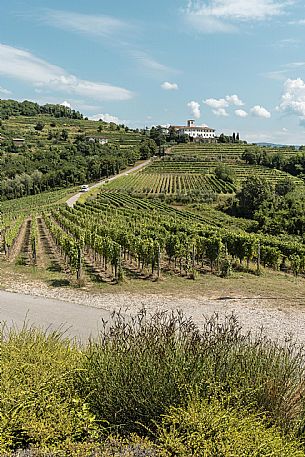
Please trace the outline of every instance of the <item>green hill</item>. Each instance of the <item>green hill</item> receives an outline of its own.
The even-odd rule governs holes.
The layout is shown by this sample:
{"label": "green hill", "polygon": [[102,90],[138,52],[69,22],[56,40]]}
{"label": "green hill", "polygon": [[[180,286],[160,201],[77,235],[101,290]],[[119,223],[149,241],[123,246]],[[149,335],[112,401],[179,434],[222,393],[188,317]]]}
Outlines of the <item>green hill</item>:
{"label": "green hill", "polygon": [[84,182],[97,180],[115,173],[133,163],[140,158],[139,145],[144,135],[121,125],[99,121],[91,121],[86,119],[79,113],[59,105],[50,105],[40,106],[34,103],[26,102],[19,103],[11,100],[0,100],[0,200],[4,200],[75,185]]}

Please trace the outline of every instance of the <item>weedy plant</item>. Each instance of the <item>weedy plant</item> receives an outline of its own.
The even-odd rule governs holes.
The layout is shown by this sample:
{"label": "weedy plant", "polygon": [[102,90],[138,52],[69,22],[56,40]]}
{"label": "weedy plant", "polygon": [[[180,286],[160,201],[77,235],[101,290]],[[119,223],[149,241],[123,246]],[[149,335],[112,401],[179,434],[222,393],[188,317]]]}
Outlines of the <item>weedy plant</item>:
{"label": "weedy plant", "polygon": [[192,321],[187,319],[180,313],[157,313],[149,317],[144,309],[133,318],[127,318],[120,313],[113,315],[113,323],[110,327],[106,326],[104,331],[96,342],[92,342],[87,349],[85,362],[83,369],[86,373],[86,379],[79,377],[79,385],[80,391],[85,392],[90,406],[96,417],[105,419],[112,426],[123,432],[145,431],[143,427],[148,426],[164,412],[168,406],[177,404],[183,400],[188,384],[192,381],[193,373],[200,362],[201,353],[196,348],[200,343],[200,334]]}
{"label": "weedy plant", "polygon": [[[98,339],[81,347],[69,341],[59,332],[48,333],[25,327],[19,331],[2,328],[0,335],[0,456],[9,454],[20,448],[33,452],[33,457],[44,451],[54,453],[45,455],[86,456],[146,456],[163,455],[190,456],[190,445],[195,447],[198,456],[240,456],[225,430],[236,430],[235,442],[248,451],[244,455],[303,456],[296,443],[303,445],[305,430],[305,394],[304,351],[290,341],[282,343],[271,342],[262,333],[254,337],[243,332],[235,316],[230,316],[222,320],[216,315],[206,320],[200,329],[180,312],[158,312],[151,315],[143,310],[132,318],[115,312],[110,322],[106,323]],[[109,436],[117,436],[117,442],[124,442],[122,453],[103,447]],[[129,438],[132,432],[142,437],[137,444]],[[273,445],[275,450],[283,446],[283,454],[267,452]],[[251,454],[253,439],[257,446],[255,454]],[[207,452],[200,454],[201,447],[206,446]],[[222,448],[218,443],[223,433]],[[211,441],[211,435],[219,438]]]}
{"label": "weedy plant", "polygon": [[256,411],[265,411],[271,423],[277,423],[285,430],[303,434],[304,408],[303,392],[305,387],[304,358],[303,350],[289,341],[283,345],[270,341],[261,334],[254,338],[249,334],[244,334],[234,315],[221,322],[217,315],[206,321],[200,332],[192,321],[179,312],[172,313],[162,312],[149,316],[144,310],[132,318],[127,318],[121,314],[115,314],[111,325],[104,330],[99,339],[88,346],[83,368],[87,378],[79,377],[79,390],[85,392],[91,409],[96,417],[106,420],[115,429],[125,433],[136,432],[143,433],[144,427],[151,427],[152,421],[158,421],[169,407],[183,404],[189,392],[196,388],[202,398],[208,398],[220,390],[224,393],[237,392],[245,405],[250,405]]}

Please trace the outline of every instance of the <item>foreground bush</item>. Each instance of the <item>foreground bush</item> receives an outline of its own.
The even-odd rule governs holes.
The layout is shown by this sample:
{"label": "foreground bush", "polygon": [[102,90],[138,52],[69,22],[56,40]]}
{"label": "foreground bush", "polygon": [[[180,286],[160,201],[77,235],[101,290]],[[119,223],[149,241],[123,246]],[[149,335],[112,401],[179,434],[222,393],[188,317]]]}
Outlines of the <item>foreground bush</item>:
{"label": "foreground bush", "polygon": [[12,330],[7,332],[4,326],[0,333],[0,372],[1,376],[0,389],[0,453],[8,449],[25,448],[32,445],[43,446],[58,445],[64,442],[90,439],[95,433],[92,415],[88,409],[85,399],[80,397],[75,390],[74,381],[80,366],[80,360],[83,355],[70,342],[62,340],[59,333],[46,334],[37,330],[24,329],[19,332]]}
{"label": "foreground bush", "polygon": [[199,333],[194,324],[179,314],[158,313],[150,317],[143,311],[133,319],[125,319],[122,315],[117,315],[112,327],[102,334],[98,341],[90,345],[86,352],[86,360],[83,369],[86,374],[86,378],[80,376],[80,391],[85,392],[90,406],[96,417],[107,421],[111,427],[124,433],[137,432],[141,433],[145,430],[143,426],[149,426],[163,414],[169,406],[179,404],[183,399],[189,386],[193,384],[200,370],[202,354],[200,348],[200,338]]}
{"label": "foreground bush", "polygon": [[97,342],[91,344],[87,349],[83,371],[87,375],[79,378],[79,390],[85,392],[91,410],[98,419],[106,420],[115,431],[144,433],[145,427],[151,427],[169,407],[183,404],[190,391],[197,390],[203,399],[214,394],[215,389],[224,392],[239,391],[245,405],[251,405],[253,409],[268,412],[271,422],[276,423],[286,430],[303,433],[305,403],[303,399],[305,387],[304,360],[303,353],[292,344],[280,346],[267,340],[261,335],[254,339],[249,335],[243,335],[235,317],[231,316],[221,323],[216,316],[206,322],[200,332],[193,322],[178,313],[159,313],[149,316],[143,311],[131,320],[117,314],[111,327],[106,329]]}
{"label": "foreground bush", "polygon": [[[251,455],[250,440],[253,444],[253,455],[290,455],[266,453],[273,446],[276,452],[282,446],[284,452],[291,450],[291,456],[303,455],[291,441],[292,435],[300,444],[304,440],[305,418],[304,351],[289,343],[280,346],[261,336],[243,335],[233,315],[222,322],[215,316],[206,322],[200,330],[180,313],[157,313],[151,316],[143,311],[132,319],[115,313],[111,324],[107,324],[97,341],[92,341],[86,346],[80,347],[63,338],[59,333],[46,334],[38,330],[24,328],[20,331],[2,329],[0,336],[0,454],[28,448],[48,449],[51,455],[106,456],[110,452],[108,436],[118,436],[116,443],[120,445],[111,455],[148,456],[161,455],[168,449],[168,455],[187,456],[192,445],[199,456],[199,446],[206,446],[207,455]],[[230,430],[239,446],[247,450],[248,454],[238,454],[225,429]],[[129,439],[132,432],[149,440],[144,443],[141,439],[136,444]],[[197,401],[187,402],[194,391]],[[265,448],[260,448],[261,443],[265,443]]]}
{"label": "foreground bush", "polygon": [[264,425],[260,417],[253,414],[246,414],[239,410],[231,408],[214,398],[211,402],[197,399],[191,401],[186,408],[170,408],[169,413],[162,419],[162,424],[159,428],[159,445],[168,452],[170,456],[183,457],[193,456],[198,457],[251,457],[255,456],[264,457],[304,457],[305,453],[300,448],[300,443],[282,437],[278,430],[274,427],[268,428]]}

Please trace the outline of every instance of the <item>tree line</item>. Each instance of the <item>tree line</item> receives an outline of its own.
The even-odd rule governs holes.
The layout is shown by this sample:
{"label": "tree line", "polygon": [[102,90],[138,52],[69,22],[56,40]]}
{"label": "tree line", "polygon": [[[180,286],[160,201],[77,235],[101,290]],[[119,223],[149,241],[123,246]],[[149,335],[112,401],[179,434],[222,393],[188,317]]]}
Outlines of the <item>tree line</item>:
{"label": "tree line", "polygon": [[273,152],[267,151],[263,149],[256,147],[252,147],[246,148],[241,158],[247,163],[251,165],[262,165],[267,167],[284,171],[294,176],[305,177],[305,157],[304,146],[302,145],[296,153],[295,147],[291,147],[292,152],[294,152],[293,155],[285,154],[281,151]]}
{"label": "tree line", "polygon": [[50,104],[40,105],[34,102],[28,101],[19,102],[15,100],[0,100],[0,119],[7,119],[12,116],[35,116],[40,114],[51,115],[57,118],[61,118],[63,117],[73,119],[83,119],[83,115],[81,113],[63,105],[55,104]]}
{"label": "tree line", "polygon": [[286,234],[303,236],[305,233],[305,190],[303,186],[296,184],[293,178],[288,176],[280,180],[274,184],[265,178],[257,175],[253,175],[248,177],[231,203],[228,212],[236,216],[250,218],[258,222],[257,229],[262,232],[275,235]]}
{"label": "tree line", "polygon": [[41,150],[34,152],[27,150],[21,154],[5,154],[0,157],[0,200],[6,200],[36,194],[47,190],[79,184],[85,182],[98,180],[118,173],[123,169],[141,159],[146,159],[157,153],[157,145],[153,140],[145,139],[138,145],[122,148],[118,145],[93,143],[87,141],[84,136],[78,136],[73,143],[66,145],[52,145],[46,150]]}

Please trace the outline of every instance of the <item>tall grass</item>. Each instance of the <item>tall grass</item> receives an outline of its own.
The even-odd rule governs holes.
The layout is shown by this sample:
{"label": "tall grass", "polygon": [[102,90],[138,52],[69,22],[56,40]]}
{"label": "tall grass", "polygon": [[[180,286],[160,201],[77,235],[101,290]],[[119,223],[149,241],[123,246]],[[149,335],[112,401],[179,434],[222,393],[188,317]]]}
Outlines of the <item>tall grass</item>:
{"label": "tall grass", "polygon": [[144,310],[131,320],[119,314],[114,316],[114,322],[100,337],[87,348],[84,369],[87,374],[86,379],[80,378],[81,391],[86,392],[91,409],[97,417],[102,417],[112,426],[129,433],[133,431],[141,432],[159,418],[171,406],[182,404],[190,391],[197,390],[202,397],[214,396],[216,392],[231,394],[231,398],[240,401],[256,410],[267,412],[271,422],[278,424],[286,430],[302,433],[305,403],[303,399],[304,383],[304,361],[303,350],[290,342],[283,346],[270,341],[262,335],[252,339],[251,334],[243,334],[235,317],[231,316],[221,323],[216,315],[206,321],[201,331],[188,319],[180,313],[158,313],[148,316]]}
{"label": "tall grass", "polygon": [[149,318],[143,310],[135,318],[127,319],[120,314],[115,315],[113,325],[104,332],[97,341],[90,344],[86,352],[85,363],[83,369],[86,373],[86,379],[80,377],[80,388],[88,397],[88,401],[95,415],[104,419],[111,425],[126,432],[143,431],[143,425],[148,426],[164,412],[169,405],[175,405],[181,402],[201,363],[200,342],[200,336],[199,332],[191,321],[186,319],[180,314],[157,313]]}
{"label": "tall grass", "polygon": [[[25,327],[19,331],[2,328],[0,332],[0,452],[32,447],[65,449],[102,442],[110,433],[128,437],[132,433],[147,437],[164,450],[164,437],[169,436],[167,427],[178,414],[185,421],[196,400],[198,421],[188,425],[197,434],[203,410],[211,406],[220,417],[227,413],[232,419],[231,424],[241,421],[246,425],[240,429],[245,433],[249,419],[257,436],[265,437],[271,447],[273,437],[277,445],[285,439],[289,450],[291,436],[301,444],[304,438],[305,416],[304,350],[289,341],[283,345],[270,341],[262,334],[255,337],[243,333],[236,318],[231,315],[221,322],[216,314],[199,330],[192,321],[180,313],[159,312],[152,315],[143,310],[132,318],[115,313],[111,322],[106,324],[98,339],[81,347],[66,339],[59,332],[49,333]],[[205,416],[205,421],[212,417],[212,413]],[[215,427],[215,421],[206,428]],[[265,428],[271,430],[269,434],[264,432]],[[153,444],[149,444],[148,449],[153,449]],[[295,455],[305,455],[298,451]]]}

